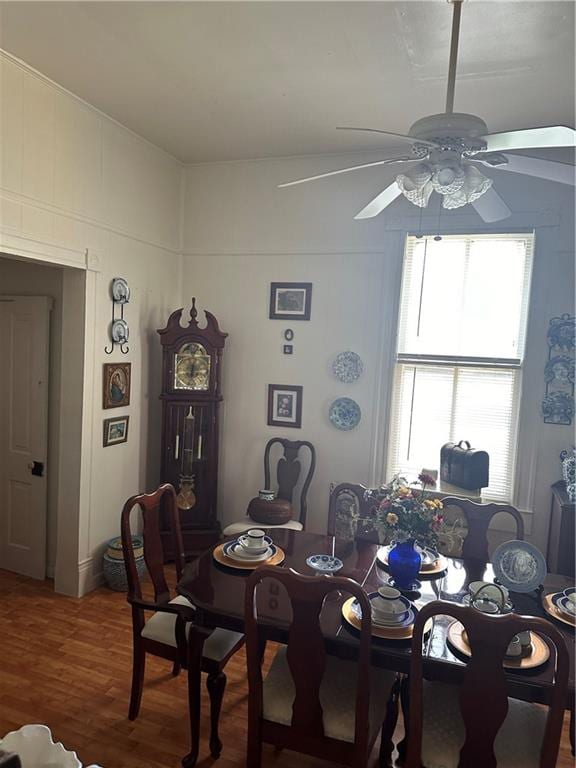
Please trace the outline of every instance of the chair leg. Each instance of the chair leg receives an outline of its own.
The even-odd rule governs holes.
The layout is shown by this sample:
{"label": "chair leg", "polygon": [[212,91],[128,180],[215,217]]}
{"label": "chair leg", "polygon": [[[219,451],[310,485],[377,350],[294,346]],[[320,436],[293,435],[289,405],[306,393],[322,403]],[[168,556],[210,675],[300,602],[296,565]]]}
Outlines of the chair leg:
{"label": "chair leg", "polygon": [[208,674],[206,681],[206,685],[210,699],[210,715],[211,719],[209,744],[212,757],[217,758],[221,755],[222,743],[219,738],[218,733],[219,717],[226,684],[226,676],[222,671]]}
{"label": "chair leg", "polygon": [[262,762],[262,744],[259,736],[258,729],[251,728],[249,724],[248,730],[247,747],[247,757],[246,768],[261,768]]}
{"label": "chair leg", "polygon": [[135,720],[139,713],[142,695],[145,669],[145,652],[140,643],[135,641],[133,651],[133,667],[131,693],[128,716],[130,720]]}
{"label": "chair leg", "polygon": [[173,664],[172,674],[174,677],[178,676],[181,670],[181,666],[180,661],[176,659]]}
{"label": "chair leg", "polygon": [[393,736],[397,724],[399,709],[400,687],[400,679],[398,676],[391,690],[389,699],[387,704],[386,715],[382,726],[379,759],[379,768],[391,768],[393,765],[392,757],[394,749]]}

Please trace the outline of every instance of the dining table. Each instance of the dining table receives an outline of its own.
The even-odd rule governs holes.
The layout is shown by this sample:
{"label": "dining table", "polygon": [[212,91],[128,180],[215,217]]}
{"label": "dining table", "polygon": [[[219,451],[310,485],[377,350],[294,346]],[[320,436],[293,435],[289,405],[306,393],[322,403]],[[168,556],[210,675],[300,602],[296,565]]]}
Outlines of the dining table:
{"label": "dining table", "polygon": [[[200,718],[200,662],[204,640],[215,627],[222,627],[243,633],[245,580],[251,571],[231,568],[216,561],[209,550],[187,565],[177,586],[177,592],[196,605],[196,620],[189,635],[188,662],[191,749],[181,762],[184,768],[195,766],[199,750]],[[285,554],[285,560],[277,567],[291,568],[299,573],[311,576],[315,573],[306,561],[312,555],[325,554],[337,556],[344,563],[337,575],[352,578],[369,593],[388,583],[389,577],[379,545],[367,540],[342,540],[332,536],[285,529],[267,531]],[[445,569],[433,575],[420,574],[421,587],[416,595],[409,595],[418,609],[434,599],[461,603],[468,594],[468,584],[478,580],[494,581],[491,563],[446,556],[442,561]],[[575,668],[574,629],[550,617],[543,608],[543,597],[572,585],[569,577],[548,573],[541,589],[528,593],[510,593],[516,613],[547,618],[559,629],[566,642],[570,660],[568,693],[566,707],[571,713],[571,742],[574,755],[574,686]],[[453,619],[438,615],[423,642],[424,672],[427,679],[458,684],[463,678],[466,660],[447,642],[448,628]],[[288,595],[274,579],[265,579],[257,590],[257,608],[259,624],[264,640],[287,644],[291,620],[291,608]],[[357,658],[360,634],[343,619],[342,606],[348,595],[335,592],[324,604],[320,620],[327,652],[347,660]],[[535,669],[509,669],[506,674],[509,696],[529,702],[547,704],[554,681],[554,665],[550,660]],[[391,640],[372,637],[372,665],[407,675],[410,669],[411,640]]]}

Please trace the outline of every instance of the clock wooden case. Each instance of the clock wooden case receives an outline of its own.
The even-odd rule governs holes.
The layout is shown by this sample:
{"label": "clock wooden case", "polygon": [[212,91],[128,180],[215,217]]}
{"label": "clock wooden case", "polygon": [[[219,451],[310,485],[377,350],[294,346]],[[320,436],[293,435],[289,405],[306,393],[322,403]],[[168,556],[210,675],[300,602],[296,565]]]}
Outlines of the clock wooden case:
{"label": "clock wooden case", "polygon": [[[218,466],[219,408],[222,399],[220,384],[222,354],[227,334],[220,330],[216,318],[209,311],[205,312],[206,326],[200,329],[197,319],[196,301],[193,297],[188,327],[181,326],[182,308],[170,314],[166,327],[158,330],[163,350],[162,373],[162,415],[161,482],[171,482],[179,496],[180,517],[186,556],[194,556],[214,544],[220,537],[221,529],[216,515]],[[173,557],[171,536],[167,518],[163,517],[162,534],[165,560]],[[186,504],[186,487],[188,491]]]}

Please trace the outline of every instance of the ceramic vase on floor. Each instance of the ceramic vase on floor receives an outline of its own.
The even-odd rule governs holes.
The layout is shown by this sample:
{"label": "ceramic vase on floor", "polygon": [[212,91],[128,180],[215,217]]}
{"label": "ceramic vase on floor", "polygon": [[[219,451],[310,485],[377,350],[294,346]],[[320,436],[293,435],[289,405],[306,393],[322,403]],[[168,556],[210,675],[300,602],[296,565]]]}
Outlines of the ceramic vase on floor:
{"label": "ceramic vase on floor", "polygon": [[388,567],[391,575],[394,581],[394,586],[403,591],[411,591],[415,589],[419,586],[417,579],[421,566],[421,555],[415,548],[415,539],[409,539],[403,542],[397,542],[388,555]]}
{"label": "ceramic vase on floor", "polygon": [[[122,545],[120,537],[117,537],[107,542],[107,550],[103,557],[103,573],[105,581],[108,587],[115,591],[127,591],[127,580],[123,556]],[[133,535],[132,538],[132,545],[134,553],[136,568],[140,578],[144,576],[146,569],[143,550],[143,540],[142,536]]]}

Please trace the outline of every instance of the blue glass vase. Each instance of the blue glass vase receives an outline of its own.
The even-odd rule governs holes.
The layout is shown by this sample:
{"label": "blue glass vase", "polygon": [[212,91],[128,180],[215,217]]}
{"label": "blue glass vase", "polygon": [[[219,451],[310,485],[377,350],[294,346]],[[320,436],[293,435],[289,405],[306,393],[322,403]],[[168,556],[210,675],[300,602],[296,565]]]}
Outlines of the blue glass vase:
{"label": "blue glass vase", "polygon": [[421,555],[415,548],[415,539],[409,539],[403,542],[397,542],[395,546],[391,549],[388,555],[388,566],[390,574],[394,580],[394,584],[399,590],[410,591],[417,589],[420,585],[417,579],[421,566]]}

